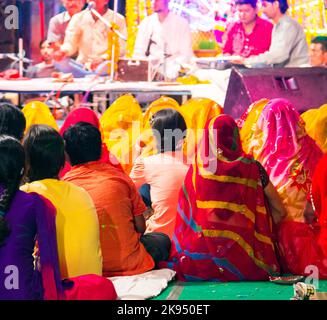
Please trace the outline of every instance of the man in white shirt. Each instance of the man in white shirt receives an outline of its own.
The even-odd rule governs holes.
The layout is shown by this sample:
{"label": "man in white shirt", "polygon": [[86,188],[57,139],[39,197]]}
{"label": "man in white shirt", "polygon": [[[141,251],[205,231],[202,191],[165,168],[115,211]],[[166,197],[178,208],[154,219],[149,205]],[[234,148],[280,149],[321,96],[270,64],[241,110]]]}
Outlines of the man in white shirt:
{"label": "man in white shirt", "polygon": [[63,12],[56,15],[50,19],[49,23],[47,39],[48,43],[58,42],[62,43],[64,41],[65,33],[67,27],[69,22],[73,16],[77,13],[81,12],[85,4],[85,0],[62,0],[62,3],[66,10]]}
{"label": "man in white shirt", "polygon": [[[73,16],[67,27],[64,43],[56,54],[55,60],[60,60],[66,57],[70,57],[77,53],[78,53],[77,62],[83,65],[88,65],[91,70],[96,70],[97,67],[108,58],[107,52],[108,48],[108,27],[95,15],[89,10],[83,10],[83,11]],[[108,4],[109,0],[94,0],[95,8],[102,17],[109,22],[112,23],[114,19],[114,12],[108,8]],[[116,16],[116,24],[118,25],[120,33],[127,37],[127,32],[125,18],[121,15],[117,13]],[[126,44],[124,40],[120,39],[120,56],[124,55],[126,51]]]}
{"label": "man in white shirt", "polygon": [[162,62],[166,56],[168,64],[170,62],[176,61],[180,63],[189,62],[193,56],[191,31],[187,20],[169,11],[169,0],[155,0],[154,5],[154,9],[155,13],[147,17],[140,23],[134,49],[134,58],[142,58],[146,57],[158,59]]}

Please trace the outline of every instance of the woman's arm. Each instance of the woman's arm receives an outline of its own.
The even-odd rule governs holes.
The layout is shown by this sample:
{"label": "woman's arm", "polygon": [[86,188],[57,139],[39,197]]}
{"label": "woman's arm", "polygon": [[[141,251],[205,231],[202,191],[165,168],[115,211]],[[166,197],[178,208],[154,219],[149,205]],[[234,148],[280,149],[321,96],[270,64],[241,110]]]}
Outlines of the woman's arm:
{"label": "woman's arm", "polygon": [[264,192],[267,198],[271,211],[273,220],[276,225],[280,223],[286,216],[287,212],[278,193],[272,183],[269,181],[268,185],[264,188]]}

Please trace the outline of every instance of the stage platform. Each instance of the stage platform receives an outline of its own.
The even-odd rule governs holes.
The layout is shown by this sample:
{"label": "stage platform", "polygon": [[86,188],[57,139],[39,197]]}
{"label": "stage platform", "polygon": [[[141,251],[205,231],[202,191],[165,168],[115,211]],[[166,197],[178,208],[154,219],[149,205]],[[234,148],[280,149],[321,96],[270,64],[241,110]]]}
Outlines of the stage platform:
{"label": "stage platform", "polygon": [[27,93],[55,93],[59,91],[66,94],[87,92],[98,93],[106,93],[113,96],[129,93],[134,94],[150,94],[182,96],[186,98],[195,97],[206,97],[214,99],[217,103],[223,103],[217,94],[218,90],[217,86],[214,84],[184,85],[176,83],[150,82],[105,82],[103,79],[92,81],[88,78],[76,79],[71,83],[58,83],[49,78],[45,78],[41,79],[19,80],[0,80],[0,92],[9,93],[16,93],[20,94]]}

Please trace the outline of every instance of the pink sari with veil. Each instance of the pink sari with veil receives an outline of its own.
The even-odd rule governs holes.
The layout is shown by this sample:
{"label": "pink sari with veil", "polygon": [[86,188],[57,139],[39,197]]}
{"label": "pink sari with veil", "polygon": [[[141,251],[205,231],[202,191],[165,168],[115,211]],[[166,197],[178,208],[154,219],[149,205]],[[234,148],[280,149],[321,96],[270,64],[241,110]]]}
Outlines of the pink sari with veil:
{"label": "pink sari with veil", "polygon": [[281,263],[284,273],[289,273],[305,275],[308,271],[307,266],[313,265],[317,267],[321,278],[327,278],[327,260],[318,241],[319,230],[305,222],[304,213],[315,169],[322,156],[322,152],[316,143],[305,131],[305,124],[298,113],[289,101],[282,99],[272,99],[264,108],[257,122],[252,127],[252,139],[243,145],[246,151],[252,154],[264,167],[269,175],[271,181],[276,188],[287,210],[287,218],[279,225],[278,240],[281,257]]}
{"label": "pink sari with veil", "polygon": [[279,193],[288,212],[288,220],[304,222],[303,215],[307,197],[315,168],[319,160],[322,156],[322,152],[313,139],[308,136],[305,130],[305,125],[299,114],[288,100],[280,99],[272,99],[264,108],[259,118],[257,123],[253,125],[253,135],[251,140],[248,145],[243,145],[245,152],[253,155],[255,159],[261,163],[269,175],[271,181]]}

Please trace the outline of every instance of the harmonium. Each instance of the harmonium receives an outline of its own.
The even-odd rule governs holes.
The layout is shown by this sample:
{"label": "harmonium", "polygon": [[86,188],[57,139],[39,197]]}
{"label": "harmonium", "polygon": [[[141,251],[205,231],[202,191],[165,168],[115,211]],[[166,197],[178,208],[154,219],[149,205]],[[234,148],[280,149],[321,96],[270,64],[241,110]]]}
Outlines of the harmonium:
{"label": "harmonium", "polygon": [[159,64],[157,59],[151,59],[147,58],[139,59],[125,58],[121,58],[118,63],[118,80],[127,82],[146,81],[150,82],[154,80],[158,69],[158,64]]}

